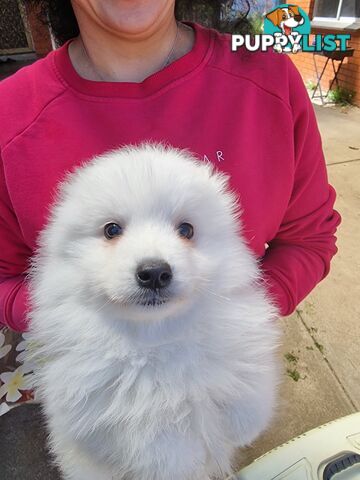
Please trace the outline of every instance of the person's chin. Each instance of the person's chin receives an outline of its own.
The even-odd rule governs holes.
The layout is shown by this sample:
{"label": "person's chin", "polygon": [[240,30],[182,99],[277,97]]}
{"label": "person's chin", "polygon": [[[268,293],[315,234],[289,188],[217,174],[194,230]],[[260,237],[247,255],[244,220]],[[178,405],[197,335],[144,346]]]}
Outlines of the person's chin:
{"label": "person's chin", "polygon": [[132,1],[131,2],[125,1],[117,2],[103,3],[101,4],[102,8],[101,16],[103,23],[107,25],[112,31],[129,35],[140,36],[147,33],[158,25],[165,13],[165,9],[160,7],[156,2],[149,3],[149,5],[145,6],[143,1]]}

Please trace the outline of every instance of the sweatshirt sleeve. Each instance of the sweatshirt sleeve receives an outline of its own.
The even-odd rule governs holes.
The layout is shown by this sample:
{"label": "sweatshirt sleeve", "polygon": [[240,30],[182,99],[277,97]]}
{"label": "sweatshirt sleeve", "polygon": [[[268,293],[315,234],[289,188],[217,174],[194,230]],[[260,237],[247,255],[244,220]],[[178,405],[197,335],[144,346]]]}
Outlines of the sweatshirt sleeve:
{"label": "sweatshirt sleeve", "polygon": [[335,232],[342,219],[339,214],[333,207],[336,197],[335,189],[329,185],[322,145],[314,110],[301,77],[291,60],[287,59],[289,74],[290,105],[292,109],[295,165],[292,193],[284,216],[275,238],[268,242],[268,247],[261,261],[265,284],[269,293],[279,307],[280,315],[287,316],[294,312],[296,307],[329,272],[331,259],[337,252]]}
{"label": "sweatshirt sleeve", "polygon": [[26,245],[23,239],[19,225],[8,194],[3,167],[0,157],[0,324],[5,325],[14,330],[22,332],[27,329],[26,319],[27,299],[27,286],[25,275],[28,265],[28,259],[31,254],[30,250]]}

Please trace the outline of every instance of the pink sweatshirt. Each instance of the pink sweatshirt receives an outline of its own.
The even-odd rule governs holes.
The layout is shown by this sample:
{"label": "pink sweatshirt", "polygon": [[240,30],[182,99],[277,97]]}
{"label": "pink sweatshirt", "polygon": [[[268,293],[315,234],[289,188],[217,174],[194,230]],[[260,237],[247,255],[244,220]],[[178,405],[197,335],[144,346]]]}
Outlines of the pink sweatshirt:
{"label": "pink sweatshirt", "polygon": [[279,306],[282,315],[290,315],[297,305],[329,272],[331,259],[337,250],[334,235],[341,217],[333,208],[336,191],[329,185],[319,133],[313,109],[299,73],[285,54],[265,53],[231,52],[230,37],[189,22],[195,30],[195,43],[191,52],[139,83],[96,82],[83,79],[77,74],[70,61],[67,44],[2,82],[0,86],[0,321],[18,331],[26,331],[26,319],[28,286],[25,274],[36,245],[37,233],[44,227],[57,184],[68,170],[95,155],[122,145],[148,140],[165,141],[177,147],[186,147],[199,157],[212,162],[221,170],[231,174],[231,186],[238,192],[243,208],[244,233],[251,249],[261,261],[266,288]]}

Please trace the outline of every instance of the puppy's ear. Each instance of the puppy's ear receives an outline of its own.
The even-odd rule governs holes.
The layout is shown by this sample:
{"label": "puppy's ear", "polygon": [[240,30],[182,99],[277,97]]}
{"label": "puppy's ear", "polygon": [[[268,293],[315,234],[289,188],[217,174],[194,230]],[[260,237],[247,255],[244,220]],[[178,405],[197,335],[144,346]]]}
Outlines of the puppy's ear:
{"label": "puppy's ear", "polygon": [[299,11],[299,7],[294,5],[293,6],[289,6],[289,10],[293,12],[295,16],[296,15],[301,15]]}
{"label": "puppy's ear", "polygon": [[282,13],[280,9],[279,8],[275,10],[266,15],[266,18],[272,22],[275,26],[280,26],[281,19]]}

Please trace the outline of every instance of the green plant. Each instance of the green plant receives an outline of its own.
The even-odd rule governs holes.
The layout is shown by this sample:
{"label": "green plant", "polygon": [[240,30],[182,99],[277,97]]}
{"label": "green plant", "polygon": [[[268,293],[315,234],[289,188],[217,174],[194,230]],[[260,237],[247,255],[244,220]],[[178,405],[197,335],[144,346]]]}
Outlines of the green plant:
{"label": "green plant", "polygon": [[324,354],[324,346],[320,344],[316,341],[314,339],[315,345],[322,354]]}
{"label": "green plant", "polygon": [[289,352],[284,355],[285,358],[288,362],[296,364],[299,358],[300,357],[298,357],[292,353],[290,352]]}
{"label": "green plant", "polygon": [[345,105],[352,104],[352,103],[355,93],[354,91],[341,87],[337,87],[333,90],[329,90],[328,97],[330,101],[336,104]]}
{"label": "green plant", "polygon": [[299,373],[296,368],[294,369],[287,369],[287,375],[291,378],[296,382],[301,378]]}
{"label": "green plant", "polygon": [[312,91],[314,91],[316,87],[316,83],[311,80],[308,80],[306,83],[307,88]]}

